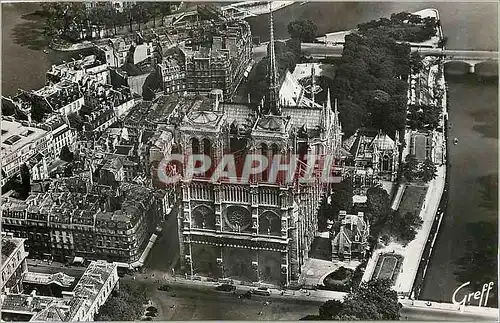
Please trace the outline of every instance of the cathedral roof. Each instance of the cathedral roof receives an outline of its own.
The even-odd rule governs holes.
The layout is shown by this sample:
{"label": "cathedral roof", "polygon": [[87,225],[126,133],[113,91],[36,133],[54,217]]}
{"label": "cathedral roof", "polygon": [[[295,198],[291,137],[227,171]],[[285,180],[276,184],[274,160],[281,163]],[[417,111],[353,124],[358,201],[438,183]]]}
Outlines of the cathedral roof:
{"label": "cathedral roof", "polygon": [[378,150],[391,150],[395,148],[395,142],[386,134],[379,133],[373,140],[371,144],[372,147],[376,145]]}
{"label": "cathedral roof", "polygon": [[215,122],[219,117],[218,115],[213,112],[209,111],[193,111],[187,115],[190,122],[198,124],[207,124]]}
{"label": "cathedral roof", "polygon": [[285,131],[285,124],[283,120],[283,118],[275,116],[269,115],[267,116],[262,116],[257,123],[257,129],[263,130],[278,131]]}

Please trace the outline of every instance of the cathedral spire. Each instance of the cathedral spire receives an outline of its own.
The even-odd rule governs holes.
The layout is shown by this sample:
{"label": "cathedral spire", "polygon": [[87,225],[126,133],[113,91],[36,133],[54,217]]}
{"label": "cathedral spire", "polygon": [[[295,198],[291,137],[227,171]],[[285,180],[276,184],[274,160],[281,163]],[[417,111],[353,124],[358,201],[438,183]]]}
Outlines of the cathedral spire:
{"label": "cathedral spire", "polygon": [[[316,83],[315,72],[314,63],[311,68],[311,74],[312,80],[311,91],[313,105],[315,102],[315,89]],[[328,94],[329,96],[329,93]]]}
{"label": "cathedral spire", "polygon": [[326,102],[327,108],[331,110],[331,101],[330,92],[330,88],[328,88],[327,93],[327,104]]}
{"label": "cathedral spire", "polygon": [[269,58],[268,75],[269,89],[267,101],[266,112],[271,114],[280,115],[281,111],[279,99],[278,94],[278,77],[277,73],[275,52],[274,39],[273,12],[272,11],[271,2],[269,2],[270,18],[270,33],[269,54],[268,52]]}

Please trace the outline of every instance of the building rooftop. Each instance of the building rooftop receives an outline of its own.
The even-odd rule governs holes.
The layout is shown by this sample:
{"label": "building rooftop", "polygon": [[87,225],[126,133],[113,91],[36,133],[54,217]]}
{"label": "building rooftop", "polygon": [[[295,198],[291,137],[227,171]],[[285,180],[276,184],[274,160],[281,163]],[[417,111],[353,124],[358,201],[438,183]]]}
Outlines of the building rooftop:
{"label": "building rooftop", "polygon": [[104,261],[92,261],[83,275],[79,280],[72,292],[61,298],[38,296],[35,291],[31,295],[21,294],[11,294],[2,296],[2,312],[12,312],[33,315],[30,321],[56,321],[61,322],[74,321],[77,314],[81,311],[83,306],[85,312],[96,302],[100,292],[105,286],[107,280],[116,270],[116,264],[108,263]]}
{"label": "building rooftop", "polygon": [[5,262],[14,252],[17,249],[23,244],[24,240],[25,239],[19,238],[15,238],[11,236],[2,234],[1,241],[1,251],[2,267],[7,264]]}
{"label": "building rooftop", "polygon": [[23,282],[33,284],[48,285],[52,284],[56,284],[62,287],[69,288],[77,278],[72,277],[61,272],[59,273],[51,274],[32,272],[26,272],[23,277]]}
{"label": "building rooftop", "polygon": [[46,135],[47,135],[47,131],[37,128],[24,125],[12,119],[7,119],[3,118],[1,122],[1,132],[2,130],[1,138],[2,142],[1,147],[3,157],[12,152],[17,152],[23,147],[30,144]]}

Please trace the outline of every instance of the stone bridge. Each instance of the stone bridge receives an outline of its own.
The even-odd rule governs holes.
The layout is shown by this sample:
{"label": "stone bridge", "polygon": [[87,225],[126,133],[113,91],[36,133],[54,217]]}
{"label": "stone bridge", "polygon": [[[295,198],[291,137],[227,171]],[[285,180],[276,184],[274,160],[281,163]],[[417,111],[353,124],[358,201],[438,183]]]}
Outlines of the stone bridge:
{"label": "stone bridge", "polygon": [[442,49],[436,48],[412,48],[411,50],[419,52],[422,56],[439,56],[444,57],[445,65],[446,63],[457,62],[468,64],[470,73],[475,73],[475,69],[476,65],[483,63],[490,62],[498,63],[498,51],[487,51],[465,50]]}
{"label": "stone bridge", "polygon": [[[413,46],[412,47],[411,51],[418,52],[423,56],[436,56],[444,58],[445,63],[458,62],[469,65],[469,73],[475,73],[475,69],[476,65],[488,62],[498,63],[498,52],[496,51],[457,50],[452,49],[428,48]],[[336,43],[302,43],[302,49],[305,54],[314,58],[333,58],[342,56],[343,44],[338,42]]]}

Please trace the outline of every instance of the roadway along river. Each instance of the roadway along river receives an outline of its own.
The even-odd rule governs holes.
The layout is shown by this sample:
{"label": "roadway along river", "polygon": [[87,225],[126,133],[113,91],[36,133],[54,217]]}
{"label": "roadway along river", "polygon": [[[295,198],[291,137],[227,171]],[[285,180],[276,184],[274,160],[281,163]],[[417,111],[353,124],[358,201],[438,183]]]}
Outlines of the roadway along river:
{"label": "roadway along river", "polygon": [[[497,188],[498,98],[497,81],[479,81],[473,76],[449,77],[450,106],[451,138],[459,137],[459,145],[450,147],[451,177],[449,193],[449,204],[434,251],[422,294],[423,298],[449,302],[453,290],[464,282],[471,281],[481,285],[496,277],[497,265]],[[304,18],[313,20],[319,26],[319,33],[332,32],[355,27],[357,23],[374,19],[404,10],[412,12],[431,7],[439,10],[444,32],[449,37],[447,48],[455,49],[498,50],[497,34],[498,30],[498,11],[496,3],[477,3],[471,4],[460,2],[449,3],[367,2],[324,2],[320,3],[295,4],[275,13],[276,38],[287,38],[287,23],[293,19]],[[2,92],[7,95],[14,94],[17,88],[34,89],[44,85],[44,74],[50,64],[66,59],[67,55],[54,53],[45,54],[41,51],[47,44],[41,33],[41,24],[28,15],[37,8],[37,4],[2,4]],[[268,36],[268,24],[267,15],[249,19],[254,34],[266,40]],[[480,249],[479,255],[468,252]]]}

